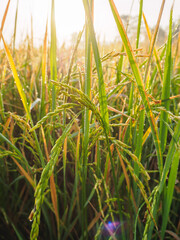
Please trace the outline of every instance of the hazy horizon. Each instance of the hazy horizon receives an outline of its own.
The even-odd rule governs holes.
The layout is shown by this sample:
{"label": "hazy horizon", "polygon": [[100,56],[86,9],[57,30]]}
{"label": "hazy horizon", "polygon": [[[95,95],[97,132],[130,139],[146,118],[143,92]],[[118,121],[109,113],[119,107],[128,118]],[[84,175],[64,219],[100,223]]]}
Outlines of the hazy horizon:
{"label": "hazy horizon", "polygon": [[[30,36],[31,22],[31,15],[33,20],[33,33],[34,43],[37,45],[42,44],[47,18],[50,23],[50,18],[51,0],[19,0],[16,41],[17,44],[23,40],[29,33]],[[73,33],[78,32],[82,29],[85,21],[84,10],[82,0],[69,0],[65,1],[55,0],[56,13],[55,14],[56,18],[57,38],[60,45],[65,41],[69,41]],[[113,41],[118,34],[117,28],[112,15],[108,0],[94,0],[94,15],[94,25],[96,33],[101,39],[105,39],[107,41]],[[155,26],[158,16],[160,7],[162,1],[154,0],[144,0],[143,9],[149,25],[151,27]],[[6,42],[9,42],[13,34],[15,14],[18,0],[12,0],[9,9],[3,32]],[[129,15],[131,7],[132,7],[131,15],[134,16],[138,15],[139,7],[139,0],[134,0],[134,4],[132,5],[133,0],[114,0],[120,15]],[[170,9],[174,0],[168,0],[165,4],[164,10],[160,25],[164,30],[168,25],[169,21]],[[175,21],[180,17],[179,11],[180,9],[180,1],[175,0],[173,15]],[[1,22],[8,0],[2,0],[0,11],[0,20]],[[48,24],[48,31],[50,34],[50,24]]]}

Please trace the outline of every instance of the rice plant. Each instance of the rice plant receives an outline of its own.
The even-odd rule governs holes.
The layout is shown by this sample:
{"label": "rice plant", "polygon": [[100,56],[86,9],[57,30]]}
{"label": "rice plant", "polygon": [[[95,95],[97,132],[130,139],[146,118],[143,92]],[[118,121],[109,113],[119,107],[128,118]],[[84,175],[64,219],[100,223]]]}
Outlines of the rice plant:
{"label": "rice plant", "polygon": [[[83,30],[79,32],[73,48],[58,47],[57,42],[55,18],[55,1],[51,0],[51,10],[50,29],[48,29],[48,19],[44,31],[44,39],[40,48],[35,48],[30,35],[17,49],[15,44],[19,2],[17,6],[12,44],[8,45],[3,34],[3,30],[11,1],[9,0],[1,23],[0,36],[4,48],[0,50],[0,148],[1,169],[0,174],[0,239],[97,239],[179,239],[180,230],[179,209],[180,211],[179,196],[180,125],[180,40],[180,33],[173,27],[173,5],[169,12],[169,29],[163,45],[156,44],[165,1],[162,1],[155,29],[152,33],[143,10],[143,0],[139,1],[139,9],[136,36],[136,42],[128,36],[128,23],[126,27],[113,0],[108,1],[121,41],[112,45],[103,44],[98,41],[94,28],[94,0],[82,0],[86,17]],[[149,41],[148,47],[142,43],[140,37],[143,24]],[[60,63],[57,58],[57,50],[65,57]],[[48,32],[50,37],[48,46]]]}

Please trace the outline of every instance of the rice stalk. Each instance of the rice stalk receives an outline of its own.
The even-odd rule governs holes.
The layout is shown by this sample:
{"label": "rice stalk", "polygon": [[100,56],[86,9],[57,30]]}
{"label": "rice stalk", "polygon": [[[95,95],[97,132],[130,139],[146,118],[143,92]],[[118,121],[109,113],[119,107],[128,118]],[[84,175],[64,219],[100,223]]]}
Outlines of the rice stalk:
{"label": "rice stalk", "polygon": [[17,2],[16,10],[15,19],[14,31],[13,38],[13,57],[15,53],[15,48],[16,36],[17,26],[17,22],[18,12],[19,0]]}
{"label": "rice stalk", "polygon": [[41,174],[41,177],[35,191],[34,197],[35,196],[34,214],[33,217],[33,223],[32,225],[30,239],[33,240],[37,240],[39,234],[39,230],[41,211],[42,203],[43,203],[45,195],[45,191],[48,186],[48,183],[49,179],[53,173],[55,165],[58,160],[59,155],[62,149],[63,144],[66,137],[70,130],[75,119],[76,118],[72,119],[65,129],[62,134],[57,140],[51,151],[51,156],[50,160],[44,168]]}
{"label": "rice stalk", "polygon": [[40,114],[40,118],[44,117],[45,115],[45,103],[46,95],[45,95],[47,91],[46,92],[47,79],[46,81],[47,75],[46,77],[47,71],[47,33],[48,35],[47,26],[47,22],[46,24],[46,29],[44,39],[43,49],[42,64],[42,73],[41,90],[41,99]]}
{"label": "rice stalk", "polygon": [[[25,94],[20,80],[18,76],[14,62],[11,54],[8,48],[2,34],[2,38],[4,46],[7,56],[9,62],[13,75],[18,91],[22,102],[27,116],[27,118],[30,122],[30,123],[33,128],[33,122],[31,117],[30,108],[28,104],[27,99]],[[44,160],[40,146],[38,140],[37,136],[35,131],[33,131],[34,136],[36,143],[37,148],[41,162],[42,166],[44,166]]]}
{"label": "rice stalk", "polygon": [[[56,51],[57,46],[56,37],[56,33],[55,16],[55,4],[54,0],[52,0],[51,3],[52,3],[51,8],[51,38],[50,55],[50,62],[51,76],[51,80],[57,81],[57,67],[56,58],[57,60]],[[52,86],[52,111],[54,111],[56,107],[56,88],[54,84]]]}
{"label": "rice stalk", "polygon": [[161,176],[162,168],[162,155],[161,151],[159,138],[156,124],[155,123],[154,116],[151,109],[147,95],[142,78],[133,53],[132,48],[129,41],[124,28],[123,25],[122,21],[118,13],[114,3],[113,0],[109,0],[109,1],[113,15],[115,19],[117,26],[123,42],[128,56],[131,67],[135,77],[137,86],[143,102],[148,119],[152,130],[152,134],[154,139],[154,143],[156,147],[157,154],[158,160],[158,165],[160,173]]}
{"label": "rice stalk", "polygon": [[[60,233],[59,232],[59,226],[60,222],[59,218],[58,205],[57,193],[55,184],[54,175],[53,173],[50,177],[50,181],[51,197],[52,201],[55,214],[56,218],[57,226],[58,237]],[[47,160],[49,163],[50,159],[48,152],[46,140],[44,131],[42,126],[41,125],[42,139],[43,137],[44,147],[45,151]]]}
{"label": "rice stalk", "polygon": [[[157,206],[160,199],[161,194],[164,188],[166,179],[169,172],[170,167],[174,158],[174,156],[176,153],[176,146],[179,140],[180,134],[180,121],[178,121],[173,134],[172,139],[170,143],[168,152],[166,158],[161,178],[159,183],[154,189],[154,195],[152,205],[152,214],[155,215],[157,210]],[[151,221],[150,216],[148,216],[145,227],[143,235],[143,240],[150,239],[151,239],[153,227],[153,223]],[[166,206],[167,207],[169,207],[169,204],[172,200],[172,195],[171,195]],[[164,229],[165,225],[163,225],[163,233],[162,233],[164,236]],[[172,174],[170,182],[174,181],[173,180]],[[165,221],[167,221],[166,217],[168,217],[165,214]],[[173,167],[173,171],[175,171],[174,166]],[[176,158],[175,162],[177,160]]]}
{"label": "rice stalk", "polygon": [[0,39],[1,41],[2,33],[4,26],[8,11],[10,3],[11,0],[8,0],[8,3],[7,3],[5,11],[3,17],[1,24],[0,33]]}
{"label": "rice stalk", "polygon": [[[169,100],[165,101],[163,100],[169,99],[170,95],[171,76],[172,68],[172,49],[171,51],[172,45],[172,20],[173,8],[171,8],[170,18],[169,25],[169,31],[167,45],[166,50],[166,54],[164,70],[163,85],[162,90],[161,101],[162,106],[169,112],[170,102]],[[166,123],[167,123],[168,119],[168,112],[162,111],[161,110],[160,121],[160,133],[161,149],[163,153],[164,151],[166,146],[167,138],[167,133],[168,131]]]}
{"label": "rice stalk", "polygon": [[[95,35],[93,25],[92,16],[90,10],[89,5],[87,0],[83,0],[84,7],[86,15],[88,22],[88,26],[90,34],[90,37],[92,45],[95,60],[97,71],[98,76],[99,94],[100,112],[101,112],[103,127],[105,133],[108,150],[110,158],[113,176],[114,183],[117,200],[118,206],[119,216],[122,221],[122,214],[121,207],[118,195],[117,184],[117,182],[115,174],[115,170],[113,161],[110,148],[109,137],[108,139],[109,131],[109,118],[107,106],[107,101],[105,89],[105,83],[104,85],[102,66],[100,58],[99,52]],[[124,225],[121,226],[123,240],[125,239]]]}
{"label": "rice stalk", "polygon": [[[162,224],[161,229],[161,238],[164,239],[164,237],[168,221],[170,210],[171,205],[173,197],[174,187],[175,187],[175,183],[177,179],[178,168],[180,159],[180,150],[178,149],[177,149],[174,155],[174,158],[172,162],[170,173],[168,181],[168,184],[166,193],[164,201],[164,208]],[[179,143],[180,145],[180,140]]]}
{"label": "rice stalk", "polygon": [[[86,200],[86,190],[87,172],[88,154],[89,134],[90,117],[90,113],[89,109],[85,106],[84,119],[84,138],[83,149],[82,176],[83,177],[82,182],[82,205],[83,209],[82,218],[82,228],[84,233],[87,234],[87,208],[84,208],[84,207]],[[86,19],[85,39],[85,75],[84,92],[87,97],[87,98],[91,99],[91,91],[92,71],[92,47],[90,39],[90,35],[88,27],[88,19]],[[94,1],[90,0],[89,3],[91,14],[92,17],[93,15],[94,6]]]}
{"label": "rice stalk", "polygon": [[[157,68],[159,72],[159,75],[162,83],[163,80],[162,69],[160,62],[160,60],[158,54],[158,53],[155,46],[154,47],[154,54],[156,61]],[[144,14],[143,12],[143,18],[145,25],[148,37],[151,43],[152,39],[152,38],[149,26],[148,25],[146,18]],[[150,84],[149,86],[151,86]]]}

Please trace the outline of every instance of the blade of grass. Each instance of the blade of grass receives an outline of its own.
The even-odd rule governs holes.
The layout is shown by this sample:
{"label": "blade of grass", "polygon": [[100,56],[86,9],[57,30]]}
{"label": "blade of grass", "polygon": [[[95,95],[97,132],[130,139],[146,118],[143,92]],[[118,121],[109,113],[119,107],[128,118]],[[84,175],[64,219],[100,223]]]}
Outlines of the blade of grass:
{"label": "blade of grass", "polygon": [[107,132],[108,135],[109,133],[109,119],[107,105],[107,101],[105,89],[105,86],[103,78],[103,73],[102,66],[99,53],[98,47],[95,35],[92,18],[90,9],[89,8],[89,4],[87,0],[83,0],[84,8],[85,8],[86,16],[88,21],[88,25],[91,39],[96,65],[98,76],[99,94],[100,109],[101,115],[105,125],[105,129]]}
{"label": "blade of grass", "polygon": [[[143,15],[145,22],[146,27],[149,37],[151,41],[149,53],[149,57],[147,63],[145,71],[144,82],[145,84],[146,82],[146,86],[149,90],[149,86],[150,80],[149,82],[150,76],[150,64],[153,52],[154,51],[157,61],[159,64],[157,53],[155,47],[155,42],[157,37],[157,33],[158,31],[161,18],[165,2],[166,1],[163,1],[161,7],[156,25],[154,34],[152,38],[151,40],[151,38],[149,29],[145,18],[144,13]],[[139,160],[141,160],[142,144],[143,131],[144,127],[145,117],[145,112],[143,109],[140,113],[140,121],[139,126],[137,133],[137,141],[135,153],[138,154],[135,156],[138,156]],[[139,173],[139,169],[136,163],[135,165],[135,172],[137,175],[138,177]],[[136,194],[136,185],[134,185],[134,188]],[[142,13],[141,11],[141,15],[142,17]],[[159,66],[158,63],[157,66]],[[142,12],[142,7],[141,10]],[[138,201],[137,198],[136,200]],[[137,47],[138,49],[138,46]]]}
{"label": "blade of grass", "polygon": [[9,50],[2,35],[2,38],[5,49],[9,62],[14,78],[14,79],[16,83],[17,88],[21,99],[25,110],[27,115],[28,120],[32,123],[31,114],[30,116],[30,111],[27,101],[24,91],[17,73],[15,65],[13,59]]}
{"label": "blade of grass", "polygon": [[155,29],[153,36],[151,40],[150,47],[150,56],[149,56],[145,72],[144,81],[144,82],[146,85],[148,89],[149,85],[149,81],[147,81],[147,78],[149,73],[149,69],[151,61],[152,55],[153,53],[156,40],[159,27],[161,18],[162,16],[163,11],[165,3],[165,0],[162,0],[161,6],[158,18]]}
{"label": "blade of grass", "polygon": [[74,47],[74,49],[71,57],[69,66],[68,70],[67,79],[65,82],[65,83],[69,84],[70,79],[72,71],[74,61],[77,53],[78,47],[80,43],[82,36],[84,32],[84,28],[83,26],[83,30],[79,32],[76,43]]}
{"label": "blade of grass", "polygon": [[16,37],[17,23],[18,9],[19,4],[19,0],[17,2],[16,10],[15,19],[14,31],[13,38],[13,57],[15,53],[15,47]]}
{"label": "blade of grass", "polygon": [[142,18],[143,4],[143,0],[140,0],[139,7],[138,23],[137,32],[136,48],[137,50],[139,48],[139,44],[140,34],[141,26]]}
{"label": "blade of grass", "polygon": [[[156,68],[155,66],[153,73],[152,72],[149,84],[149,87],[151,87],[150,91],[150,93],[153,85],[153,82],[155,79],[156,74],[158,70],[158,66],[156,64]],[[160,63],[162,60],[164,56],[166,48],[164,47],[160,55],[158,62]],[[161,67],[160,64],[159,66]],[[160,73],[160,68],[159,71]],[[163,80],[163,77],[162,78]]]}
{"label": "blade of grass", "polygon": [[[123,58],[124,58],[123,54],[119,56],[121,57],[120,58],[117,65],[117,73],[116,84],[118,84],[120,82],[122,69],[123,67]],[[121,52],[124,52],[124,45],[122,45],[121,50]]]}
{"label": "blade of grass", "polygon": [[50,160],[45,167],[42,172],[41,175],[39,182],[36,188],[35,195],[35,212],[33,218],[33,222],[31,230],[30,239],[33,240],[37,240],[37,238],[39,234],[39,230],[41,211],[42,203],[43,203],[45,195],[45,191],[48,185],[49,178],[50,178],[54,170],[55,165],[58,160],[59,155],[62,150],[62,148],[64,141],[68,134],[71,128],[74,121],[77,116],[75,116],[66,127],[62,134],[57,140],[51,151],[51,156]]}
{"label": "blade of grass", "polygon": [[[8,48],[2,34],[2,38],[5,49],[9,63],[11,68],[16,85],[22,102],[26,113],[27,114],[27,118],[30,122],[30,123],[33,128],[33,122],[30,111],[30,106],[28,106],[28,104],[27,99],[25,94],[20,80],[18,76],[14,62],[11,54]],[[42,153],[37,136],[35,131],[33,131],[34,137],[36,142],[36,146],[38,151],[42,166],[44,166],[44,159]]]}
{"label": "blade of grass", "polygon": [[[140,111],[139,120],[139,124],[137,132],[137,141],[136,146],[135,153],[136,157],[137,155],[138,161],[141,161],[142,148],[143,144],[143,132],[144,128],[145,114],[145,110],[141,110],[143,111]],[[137,176],[139,176],[139,167],[136,162],[134,165],[134,171]],[[134,185],[135,195],[137,197],[136,191],[137,191],[136,187]]]}
{"label": "blade of grass", "polygon": [[42,64],[42,74],[41,91],[41,101],[40,114],[40,118],[44,117],[45,115],[45,101],[46,85],[46,79],[47,63],[47,25],[48,21],[46,24],[46,29],[44,39],[43,49]]}
{"label": "blade of grass", "polygon": [[[59,232],[59,223],[60,223],[59,219],[58,206],[57,193],[54,179],[54,175],[52,174],[50,178],[50,182],[51,196],[52,201],[55,214],[57,223],[57,227],[58,237],[60,233]],[[50,159],[49,156],[48,151],[45,135],[43,127],[41,125],[41,129],[44,145],[44,147],[46,155],[47,160],[49,163]]]}
{"label": "blade of grass", "polygon": [[[139,120],[139,126],[138,126],[136,138],[137,138],[137,142],[135,152],[136,157],[137,155],[138,161],[141,161],[142,143],[143,132],[144,128],[145,112],[143,109],[140,113]],[[142,18],[143,4],[143,0],[141,0],[140,3],[139,10],[138,23],[137,32],[136,49],[140,48],[139,47],[139,44],[140,34]],[[133,82],[131,86],[130,102],[129,109],[128,108],[129,115],[132,108],[133,102],[134,84]],[[134,193],[136,201],[137,205],[138,204],[137,191],[137,184],[134,182],[133,181],[134,187]],[[134,171],[137,176],[139,176],[139,167],[136,162],[134,165]]]}
{"label": "blade of grass", "polygon": [[24,235],[23,237],[22,235],[18,230],[15,225],[11,222],[11,224],[15,232],[18,239],[19,240],[23,240],[24,239]]}
{"label": "blade of grass", "polygon": [[167,226],[169,215],[171,205],[173,196],[174,188],[177,177],[178,169],[180,158],[180,151],[177,149],[174,156],[172,163],[171,169],[168,181],[168,185],[166,194],[165,198],[164,207],[163,217],[161,229],[161,238],[164,239],[165,231]]}
{"label": "blade of grass", "polygon": [[[51,80],[57,81],[57,74],[56,53],[57,44],[56,41],[56,33],[55,16],[55,4],[54,0],[52,0],[51,13],[51,38],[50,55],[50,62],[51,76]],[[52,111],[54,111],[56,106],[56,88],[54,84],[52,86]]]}
{"label": "blade of grass", "polygon": [[[82,223],[83,233],[84,231],[86,236],[87,234],[87,207],[84,207],[86,200],[86,188],[87,174],[88,154],[89,134],[90,117],[90,113],[89,109],[85,106],[84,119],[84,136],[83,155],[83,163],[82,174],[83,178],[82,187],[82,206],[83,210],[82,215]],[[92,68],[92,47],[90,39],[90,35],[88,27],[88,22],[86,18],[86,22],[85,41],[85,70],[86,68],[85,77],[85,81],[84,92],[89,99],[91,99],[91,88]],[[89,3],[91,14],[91,16],[93,16],[94,6],[94,0],[90,0]]]}
{"label": "blade of grass", "polygon": [[[117,74],[116,83],[117,85],[120,81],[122,72],[123,64],[124,55],[122,54],[118,62],[117,69]],[[132,0],[132,2],[131,6],[130,11],[126,25],[126,32],[128,29],[131,16],[131,13],[133,8],[134,0]],[[124,46],[122,43],[121,52],[122,53],[124,52]]]}
{"label": "blade of grass", "polygon": [[27,168],[31,173],[31,169],[27,160],[22,154],[20,150],[13,144],[2,134],[0,132],[0,139],[4,141],[16,152],[17,156],[19,156],[23,162],[23,163],[19,163],[22,165],[24,163]]}
{"label": "blade of grass", "polygon": [[[69,212],[67,223],[68,227],[70,225],[70,221],[72,216],[73,211],[73,207],[75,206],[74,202],[76,201],[75,198],[77,193],[77,199],[78,197],[79,198],[78,194],[78,190],[79,174],[79,168],[80,162],[79,160],[80,156],[79,158],[80,146],[80,130],[79,128],[77,139],[76,152],[75,169],[75,179],[73,189],[71,201],[70,208],[68,212]],[[77,206],[79,209],[78,199],[77,200],[77,204],[78,206]]]}
{"label": "blade of grass", "polygon": [[[154,190],[154,196],[152,204],[152,214],[154,215],[157,211],[157,205],[159,201],[161,193],[162,193],[167,177],[171,164],[174,158],[174,156],[176,152],[176,144],[178,143],[180,136],[180,122],[179,120],[176,126],[170,143],[168,152],[166,158],[166,159],[162,173],[162,175],[160,181],[158,185]],[[153,227],[153,223],[151,221],[150,216],[148,216],[145,227],[143,238],[143,240],[150,239],[151,239]]]}
{"label": "blade of grass", "polygon": [[113,15],[115,20],[120,34],[126,50],[129,60],[132,70],[134,74],[139,91],[140,94],[145,107],[146,113],[152,130],[152,134],[154,139],[154,143],[156,148],[158,160],[158,165],[160,174],[161,176],[162,170],[162,155],[161,151],[159,138],[156,124],[155,123],[154,115],[153,115],[149,102],[146,92],[138,66],[137,66],[135,58],[133,53],[132,48],[129,41],[126,33],[121,19],[119,15],[113,0],[109,0],[109,1]]}
{"label": "blade of grass", "polygon": [[[109,117],[107,105],[107,100],[106,96],[105,87],[103,76],[102,66],[101,62],[97,43],[94,30],[92,18],[88,0],[83,0],[84,7],[86,15],[88,22],[88,26],[90,34],[90,39],[91,39],[94,56],[97,70],[98,77],[99,93],[100,110],[103,123],[103,128],[105,133],[108,150],[110,158],[113,176],[114,183],[118,206],[119,215],[121,222],[122,220],[122,214],[120,201],[117,186],[117,182],[115,172],[114,164],[111,153],[109,139],[108,137],[109,133]],[[123,240],[125,240],[125,236],[124,227],[122,224],[122,234]]]}
{"label": "blade of grass", "polygon": [[13,160],[18,167],[22,175],[26,176],[25,177],[32,186],[34,189],[35,187],[35,183],[28,172],[25,170],[24,169],[13,156],[12,158]]}
{"label": "blade of grass", "polygon": [[1,24],[0,33],[0,39],[1,41],[2,33],[4,26],[8,11],[10,3],[11,0],[9,0],[6,6],[6,7],[3,17]]}
{"label": "blade of grass", "polygon": [[167,133],[168,131],[166,123],[167,123],[168,119],[168,114],[170,103],[170,101],[162,101],[164,100],[169,98],[170,96],[171,75],[172,63],[172,49],[171,51],[172,45],[172,22],[173,6],[171,9],[170,15],[169,28],[169,32],[166,50],[165,64],[164,69],[164,75],[163,82],[162,95],[161,97],[162,105],[167,111],[162,111],[161,110],[160,121],[160,137],[162,154],[164,151],[166,146],[167,138]]}
{"label": "blade of grass", "polygon": [[4,83],[5,85],[5,78],[7,67],[6,63],[5,65],[2,73],[1,79],[1,83],[0,94],[0,111],[1,119],[4,124],[5,120],[5,110],[4,106],[3,95],[5,88]]}
{"label": "blade of grass", "polygon": [[67,197],[66,182],[66,173],[67,157],[67,136],[64,141],[63,148],[63,177],[64,193],[64,209],[68,208],[67,207]]}
{"label": "blade of grass", "polygon": [[[154,47],[154,54],[156,61],[157,68],[159,72],[159,75],[162,83],[163,77],[162,72],[162,68],[161,66],[159,57],[155,46]],[[148,37],[151,43],[152,39],[152,38],[150,30],[145,16],[143,12],[143,17],[147,33]]]}
{"label": "blade of grass", "polygon": [[34,48],[33,39],[33,17],[31,13],[31,33],[30,46],[32,50]]}
{"label": "blade of grass", "polygon": [[161,180],[159,184],[159,191],[161,194],[166,180],[169,169],[174,157],[174,155],[176,151],[176,144],[178,143],[180,135],[180,122],[179,120],[175,128],[174,133],[172,137],[172,139],[170,143],[168,152],[166,158],[162,174]]}

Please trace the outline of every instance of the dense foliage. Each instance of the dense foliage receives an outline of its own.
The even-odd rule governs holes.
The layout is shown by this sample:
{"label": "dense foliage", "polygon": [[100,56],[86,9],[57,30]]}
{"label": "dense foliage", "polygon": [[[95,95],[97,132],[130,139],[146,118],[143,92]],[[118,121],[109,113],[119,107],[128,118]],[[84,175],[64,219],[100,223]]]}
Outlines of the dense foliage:
{"label": "dense foliage", "polygon": [[[156,27],[152,35],[142,11],[143,1],[140,1],[139,16],[136,37],[129,40],[127,32],[112,0],[109,3],[122,41],[107,45],[98,43],[93,29],[93,1],[83,0],[84,7],[86,14],[86,26],[78,35],[74,46],[57,48],[54,14],[54,1],[52,0],[50,47],[47,42],[48,30],[46,26],[44,41],[39,49],[35,48],[30,35],[16,50],[12,40],[12,46],[7,46],[6,41],[3,37],[3,28],[7,12],[5,13],[0,32],[4,47],[0,52],[0,188],[0,239],[71,239],[173,239],[177,239],[180,231],[180,222],[178,213],[180,209],[179,197],[180,187],[179,181],[180,137],[180,40],[180,34],[172,26],[172,8],[170,14],[169,31],[163,45],[156,47],[156,40],[163,8],[163,0]],[[148,38],[149,44],[140,42],[141,21],[144,21]],[[82,45],[82,36],[86,37]]]}

